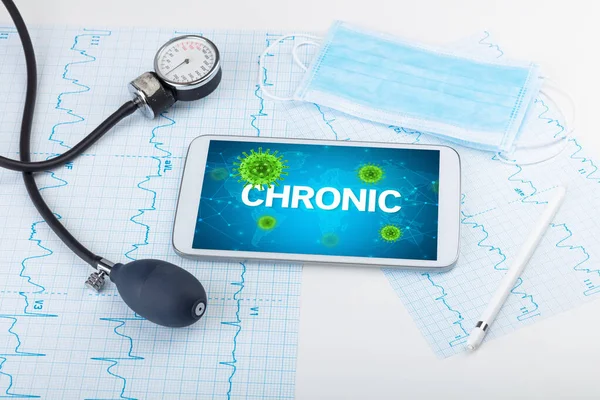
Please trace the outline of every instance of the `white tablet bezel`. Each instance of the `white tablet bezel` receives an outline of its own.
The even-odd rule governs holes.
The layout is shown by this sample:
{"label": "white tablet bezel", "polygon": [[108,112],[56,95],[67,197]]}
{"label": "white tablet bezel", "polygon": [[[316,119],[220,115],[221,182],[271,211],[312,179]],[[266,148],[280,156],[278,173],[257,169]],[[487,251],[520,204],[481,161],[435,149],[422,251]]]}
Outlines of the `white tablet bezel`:
{"label": "white tablet bezel", "polygon": [[[461,180],[459,155],[454,149],[444,146],[364,142],[293,139],[206,135],[194,139],[189,147],[184,169],[173,230],[173,246],[180,256],[210,259],[241,260],[260,260],[369,266],[378,267],[395,267],[442,270],[452,267],[458,258],[460,227]],[[210,140],[227,141],[238,141],[276,143],[289,143],[357,147],[427,149],[440,151],[440,160],[438,230],[438,260],[420,260],[303,254],[244,251],[234,251],[203,249],[196,249],[192,247]]]}

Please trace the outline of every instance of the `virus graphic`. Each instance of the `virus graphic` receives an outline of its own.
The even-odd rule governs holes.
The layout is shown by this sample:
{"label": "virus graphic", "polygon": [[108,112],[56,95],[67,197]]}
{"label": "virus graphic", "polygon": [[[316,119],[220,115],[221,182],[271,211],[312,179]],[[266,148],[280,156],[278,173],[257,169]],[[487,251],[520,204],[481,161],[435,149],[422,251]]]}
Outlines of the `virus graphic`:
{"label": "virus graphic", "polygon": [[238,172],[234,176],[240,178],[237,182],[245,182],[243,186],[251,185],[262,190],[264,185],[271,189],[271,184],[279,185],[278,181],[284,180],[283,176],[288,175],[284,170],[289,167],[285,164],[288,160],[282,160],[284,156],[278,155],[278,151],[271,153],[269,148],[263,154],[261,146],[256,153],[253,148],[249,154],[243,151],[244,158],[237,156],[238,161],[233,164],[238,167],[232,171]]}
{"label": "virus graphic", "polygon": [[381,228],[379,232],[381,238],[385,241],[391,243],[398,241],[402,236],[402,232],[400,228],[394,225],[389,224],[391,225],[386,225]]}
{"label": "virus graphic", "polygon": [[320,243],[327,247],[335,247],[339,242],[339,238],[337,234],[333,233],[325,233],[321,238]]}
{"label": "virus graphic", "polygon": [[435,194],[439,193],[439,181],[433,181],[431,185],[431,189]]}
{"label": "virus graphic", "polygon": [[210,173],[210,177],[214,180],[219,181],[225,180],[228,176],[229,178],[229,173],[227,169],[222,167],[218,168],[214,168]]}
{"label": "virus graphic", "polygon": [[276,226],[277,222],[276,218],[266,215],[261,217],[258,220],[258,227],[263,230],[271,230]]}
{"label": "virus graphic", "polygon": [[374,184],[382,180],[384,176],[384,171],[380,166],[373,164],[368,163],[362,166],[358,170],[358,176],[361,181],[368,184]]}

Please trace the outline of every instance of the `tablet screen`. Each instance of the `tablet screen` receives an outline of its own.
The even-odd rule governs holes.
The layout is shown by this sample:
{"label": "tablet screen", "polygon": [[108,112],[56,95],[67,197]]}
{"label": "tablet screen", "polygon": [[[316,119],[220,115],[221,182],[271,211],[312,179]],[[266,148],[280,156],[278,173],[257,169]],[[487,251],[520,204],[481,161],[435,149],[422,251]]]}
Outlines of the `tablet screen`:
{"label": "tablet screen", "polygon": [[323,255],[430,260],[437,260],[438,209],[440,150],[384,148],[322,145],[211,140],[209,147],[192,247],[196,249],[227,250]]}

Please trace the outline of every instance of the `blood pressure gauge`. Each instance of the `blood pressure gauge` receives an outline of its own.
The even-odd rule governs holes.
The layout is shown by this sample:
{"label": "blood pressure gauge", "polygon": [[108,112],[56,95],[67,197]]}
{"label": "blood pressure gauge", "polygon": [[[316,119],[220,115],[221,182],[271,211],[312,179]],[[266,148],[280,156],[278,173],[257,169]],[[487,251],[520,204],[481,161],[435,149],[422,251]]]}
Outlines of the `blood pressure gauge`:
{"label": "blood pressure gauge", "polygon": [[209,40],[201,36],[187,35],[172,39],[161,47],[157,53],[154,62],[155,72],[162,81],[174,90],[177,100],[188,101],[200,99],[211,93],[217,86],[221,77],[221,73],[219,53],[215,45]]}
{"label": "blood pressure gauge", "polygon": [[221,71],[219,51],[214,43],[204,37],[196,35],[185,35],[173,39],[164,44],[158,51],[154,60],[154,72],[146,72],[130,83],[130,89],[140,108],[146,116],[153,118],[170,107],[177,101],[191,101],[200,99],[215,91],[221,80]]}

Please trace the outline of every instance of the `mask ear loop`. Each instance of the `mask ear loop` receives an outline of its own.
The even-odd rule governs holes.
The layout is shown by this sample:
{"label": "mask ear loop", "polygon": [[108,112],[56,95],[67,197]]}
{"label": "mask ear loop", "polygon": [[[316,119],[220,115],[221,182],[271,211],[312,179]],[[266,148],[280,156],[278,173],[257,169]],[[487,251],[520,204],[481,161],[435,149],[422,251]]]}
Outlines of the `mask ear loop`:
{"label": "mask ear loop", "polygon": [[268,52],[281,43],[285,39],[298,37],[310,39],[315,41],[306,41],[295,45],[292,53],[295,63],[301,67],[305,72],[307,68],[300,60],[296,53],[298,47],[309,44],[320,45],[316,41],[322,40],[322,38],[317,36],[304,34],[288,34],[279,38],[268,46],[259,57],[258,63],[259,65],[258,84],[263,94],[263,96],[277,101],[290,101],[294,100],[293,97],[283,97],[275,95],[266,89],[264,80],[263,61]]}
{"label": "mask ear loop", "polygon": [[538,149],[562,142],[563,142],[559,149],[550,155],[544,158],[535,160],[528,162],[519,162],[510,159],[500,152],[497,155],[497,159],[502,162],[513,165],[532,165],[541,163],[553,159],[564,151],[568,145],[569,140],[572,136],[575,129],[576,109],[573,98],[565,91],[559,88],[555,82],[549,78],[544,78],[547,83],[548,81],[550,87],[568,99],[571,110],[571,118],[568,120],[560,108],[546,90],[540,90],[540,93],[556,107],[563,119],[566,133],[562,136],[543,142],[536,142],[526,143],[522,145],[518,145],[516,149]]}
{"label": "mask ear loop", "polygon": [[573,98],[566,92],[558,87],[555,82],[547,78],[544,79],[550,84],[549,86],[557,92],[563,95],[569,102],[571,110],[571,118],[567,119],[562,111],[552,97],[548,94],[547,90],[541,89],[540,93],[558,109],[564,121],[566,133],[562,136],[545,142],[532,142],[521,145],[517,145],[518,148],[528,149],[531,148],[539,148],[554,144],[571,137],[574,130],[576,114],[575,111],[575,106]]}
{"label": "mask ear loop", "polygon": [[302,47],[300,46],[310,45],[318,47],[320,44],[316,42],[312,41],[306,41],[295,44],[292,50],[292,55],[295,62],[303,71],[307,71],[308,70],[308,66],[301,61],[297,53],[298,48]]}

